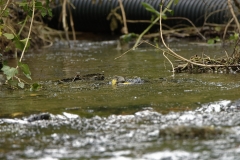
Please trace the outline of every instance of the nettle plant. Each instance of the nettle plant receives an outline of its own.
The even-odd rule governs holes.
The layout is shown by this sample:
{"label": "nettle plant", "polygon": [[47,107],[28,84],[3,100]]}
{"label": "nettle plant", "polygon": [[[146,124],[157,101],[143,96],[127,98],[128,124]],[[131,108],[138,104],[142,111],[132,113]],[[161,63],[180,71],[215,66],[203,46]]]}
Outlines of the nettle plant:
{"label": "nettle plant", "polygon": [[[1,69],[6,76],[7,82],[11,87],[19,88],[17,87],[23,88],[27,82],[17,76],[21,71],[25,76],[26,78],[31,80],[31,73],[28,65],[22,62],[22,60],[26,51],[30,46],[30,36],[32,32],[34,18],[36,11],[40,12],[42,17],[47,15],[52,16],[51,10],[49,7],[50,0],[44,0],[41,1],[37,0],[24,0],[20,1],[0,0],[0,37],[3,45],[0,46],[0,52],[4,52],[7,50],[14,50],[15,53],[17,50],[21,50],[21,55],[16,66],[17,67],[11,67],[4,63]],[[15,11],[16,12],[21,12],[24,16],[23,20],[18,23],[11,21],[11,13]],[[28,28],[27,36],[23,37],[22,33],[25,27]],[[34,84],[32,87],[39,87]],[[26,25],[30,23],[29,27]]]}

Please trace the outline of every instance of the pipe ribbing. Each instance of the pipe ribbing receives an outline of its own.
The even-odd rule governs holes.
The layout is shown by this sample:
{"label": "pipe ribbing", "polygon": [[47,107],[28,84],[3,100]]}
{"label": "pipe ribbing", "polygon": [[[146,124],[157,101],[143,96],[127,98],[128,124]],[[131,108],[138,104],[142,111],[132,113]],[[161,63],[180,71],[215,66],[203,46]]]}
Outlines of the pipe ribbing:
{"label": "pipe ribbing", "polygon": [[[75,27],[75,30],[79,31],[83,31],[110,32],[110,22],[106,19],[111,10],[119,6],[118,0],[96,0],[96,3],[93,4],[91,0],[71,0],[71,2],[77,9],[72,9],[72,13]],[[197,26],[202,26],[204,22],[220,24],[226,23],[229,19],[231,13],[228,11],[227,0],[179,0],[178,4],[170,7],[174,12],[174,17],[184,17],[189,19]],[[148,3],[153,6],[158,11],[161,0],[122,0],[126,15],[126,18],[130,20],[150,20],[152,14],[143,7],[141,3],[144,2]],[[53,13],[54,17],[52,19],[49,23],[49,26],[58,29],[62,29],[61,25],[55,25],[60,23],[58,21],[61,11],[61,6],[58,6],[53,9]],[[129,32],[140,32],[144,30],[149,24],[145,23],[128,23]],[[182,23],[182,20],[164,20],[163,23],[172,26]],[[120,23],[118,30],[123,26]],[[171,0],[165,0],[165,4],[170,1]],[[157,25],[154,29],[158,29]],[[120,13],[120,8],[117,12]],[[184,23],[189,24],[185,22]]]}

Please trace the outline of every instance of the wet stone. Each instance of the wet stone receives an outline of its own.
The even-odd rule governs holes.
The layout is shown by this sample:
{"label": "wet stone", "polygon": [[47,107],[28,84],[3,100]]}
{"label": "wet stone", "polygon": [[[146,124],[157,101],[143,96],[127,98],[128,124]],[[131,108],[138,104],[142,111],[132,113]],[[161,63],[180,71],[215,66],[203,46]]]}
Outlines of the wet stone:
{"label": "wet stone", "polygon": [[104,74],[99,73],[95,73],[93,74],[79,75],[74,76],[76,77],[66,78],[62,79],[58,81],[59,83],[66,82],[72,82],[82,80],[104,80],[105,76],[104,78]]}
{"label": "wet stone", "polygon": [[48,113],[43,113],[39,114],[36,114],[32,115],[29,117],[27,119],[28,122],[32,122],[42,120],[49,120],[50,118],[50,114]]}

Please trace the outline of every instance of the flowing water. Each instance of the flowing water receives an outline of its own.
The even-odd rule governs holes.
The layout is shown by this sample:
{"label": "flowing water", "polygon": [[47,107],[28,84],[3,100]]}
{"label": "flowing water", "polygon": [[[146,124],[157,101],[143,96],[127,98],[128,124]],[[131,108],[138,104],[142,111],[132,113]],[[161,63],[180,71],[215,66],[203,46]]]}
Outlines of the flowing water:
{"label": "flowing water", "polygon": [[[66,42],[58,41],[50,48],[28,53],[23,60],[30,66],[33,80],[38,82],[42,85],[42,89],[38,91],[22,90],[10,90],[2,87],[0,94],[0,136],[0,159],[47,159],[51,160],[70,159],[98,159],[153,160],[163,160],[226,159],[239,159],[240,155],[240,126],[239,100],[240,74],[214,73],[192,74],[186,73],[176,74],[172,76],[170,63],[163,57],[161,52],[150,46],[145,44],[117,59],[113,60],[124,52],[116,49],[117,41],[90,42],[86,41],[72,42],[70,50]],[[170,47],[179,54],[188,58],[194,55],[206,54],[212,57],[220,57],[225,55],[225,49],[231,53],[231,47],[210,46],[212,47],[194,45],[187,42],[170,43]],[[109,84],[115,75],[131,78],[138,77],[144,80],[143,84],[113,86]],[[105,80],[83,80],[65,83],[58,83],[58,79],[70,78],[79,75],[95,74],[96,73],[104,74]],[[51,116],[47,119],[29,122],[27,117],[45,113]],[[9,65],[14,65],[17,61],[9,60]]]}

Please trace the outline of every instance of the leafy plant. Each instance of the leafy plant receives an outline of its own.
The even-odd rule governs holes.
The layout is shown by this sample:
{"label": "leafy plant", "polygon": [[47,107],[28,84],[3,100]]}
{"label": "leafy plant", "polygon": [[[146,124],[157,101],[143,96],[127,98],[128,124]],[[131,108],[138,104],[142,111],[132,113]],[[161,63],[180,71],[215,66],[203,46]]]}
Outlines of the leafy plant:
{"label": "leafy plant", "polygon": [[229,39],[236,42],[239,38],[239,33],[237,33],[235,32],[234,34],[230,35]]}
{"label": "leafy plant", "polygon": [[[142,2],[143,7],[145,7],[145,9],[153,13],[153,14],[156,18],[153,19],[151,23],[139,36],[134,46],[133,47],[134,50],[139,44],[139,42],[143,36],[145,34],[162,18],[162,19],[166,19],[167,18],[166,13],[166,12],[170,12],[168,13],[173,14],[173,12],[170,8],[169,10],[170,7],[173,3],[173,1],[175,5],[178,1],[179,0],[173,0],[169,1],[164,9],[161,13],[158,11],[153,7],[150,4]],[[163,6],[163,4],[161,3],[158,5]]]}
{"label": "leafy plant", "polygon": [[[15,33],[15,29],[13,29],[11,25],[7,24],[7,20],[9,17],[10,11],[9,7],[11,3],[10,2],[9,0],[5,1],[4,0],[0,1],[0,38],[1,36],[5,37],[5,39],[9,41],[8,43],[12,42],[13,45],[14,43],[15,50],[18,49],[21,51],[21,55],[18,61],[18,63],[16,67],[11,67],[3,63],[3,67],[1,69],[6,76],[8,84],[13,87],[17,87],[24,88],[26,82],[17,76],[18,75],[20,71],[24,74],[27,79],[32,80],[30,70],[27,64],[21,62],[24,56],[25,51],[30,47],[30,37],[32,30],[33,23],[36,10],[38,10],[41,14],[41,16],[46,16],[47,14],[51,16],[52,16],[51,10],[49,7],[49,0],[45,0],[45,3],[39,0],[23,0],[20,2],[15,2],[14,6],[15,5],[17,5],[17,7],[22,9],[22,10],[26,16],[23,22],[24,23],[18,23],[19,27],[20,28],[18,33]],[[21,34],[24,27],[26,27],[26,22],[29,21],[30,19],[30,24],[28,33],[27,37],[23,37],[23,39]],[[1,48],[2,52],[5,49]]]}
{"label": "leafy plant", "polygon": [[209,44],[214,44],[221,41],[221,40],[217,35],[217,37],[209,39],[207,42]]}

